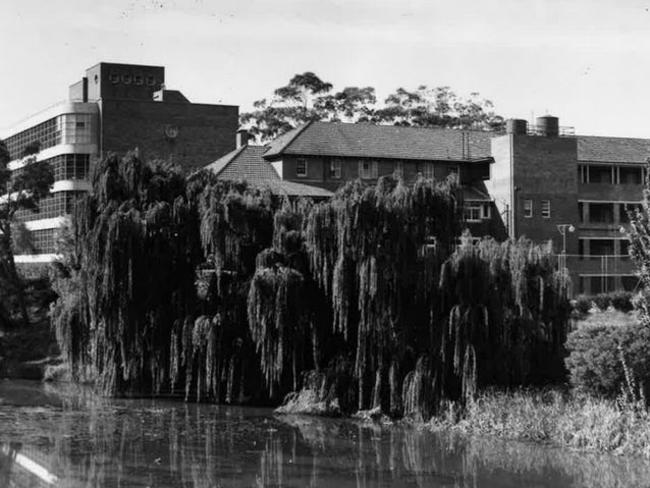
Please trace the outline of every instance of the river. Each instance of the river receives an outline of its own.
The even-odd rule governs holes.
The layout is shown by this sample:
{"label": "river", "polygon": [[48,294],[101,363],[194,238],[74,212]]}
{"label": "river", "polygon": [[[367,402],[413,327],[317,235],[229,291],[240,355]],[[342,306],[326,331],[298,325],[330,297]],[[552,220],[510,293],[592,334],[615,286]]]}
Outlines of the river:
{"label": "river", "polygon": [[274,415],[271,409],[231,407],[202,404],[187,404],[170,400],[111,400],[95,396],[85,388],[43,385],[39,383],[0,380],[0,487],[171,487],[204,488],[251,487],[473,487],[637,487],[650,486],[650,463],[642,459],[580,453],[531,444],[437,434],[411,427],[366,425],[344,420]]}

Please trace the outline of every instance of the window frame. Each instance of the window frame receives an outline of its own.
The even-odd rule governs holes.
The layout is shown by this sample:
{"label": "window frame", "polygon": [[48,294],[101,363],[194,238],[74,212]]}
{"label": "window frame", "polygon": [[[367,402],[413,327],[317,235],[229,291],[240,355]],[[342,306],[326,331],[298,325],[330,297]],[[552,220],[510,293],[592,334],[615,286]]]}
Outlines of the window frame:
{"label": "window frame", "polygon": [[[296,177],[301,178],[307,178],[308,176],[308,162],[306,158],[298,158],[296,161]],[[299,169],[302,163],[303,165],[304,163],[304,172],[300,172]]]}
{"label": "window frame", "polygon": [[333,158],[330,160],[329,177],[331,179],[341,179],[342,175],[342,158]]}
{"label": "window frame", "polygon": [[523,209],[523,217],[526,218],[533,218],[534,214],[534,207],[533,200],[531,199],[525,199],[524,198],[522,207]]}
{"label": "window frame", "polygon": [[395,167],[393,173],[395,177],[404,179],[404,161],[400,161],[395,162]]}
{"label": "window frame", "polygon": [[[374,179],[378,177],[378,162],[375,160],[368,160],[364,159],[359,161],[358,170],[359,178],[367,180]],[[365,164],[369,164],[368,165],[367,173],[364,169]]]}
{"label": "window frame", "polygon": [[549,200],[541,200],[541,214],[542,218],[546,219],[550,219],[551,217],[551,201]]}

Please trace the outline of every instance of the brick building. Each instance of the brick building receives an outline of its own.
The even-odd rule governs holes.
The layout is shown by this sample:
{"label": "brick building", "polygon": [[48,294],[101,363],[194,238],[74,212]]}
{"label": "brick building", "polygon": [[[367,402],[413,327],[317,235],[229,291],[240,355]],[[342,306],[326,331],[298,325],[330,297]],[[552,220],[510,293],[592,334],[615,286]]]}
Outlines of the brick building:
{"label": "brick building", "polygon": [[[490,155],[490,135],[485,132],[341,123],[309,122],[279,137],[266,146],[249,146],[238,155],[237,151],[210,166],[221,177],[233,179],[276,180],[334,191],[348,181],[360,178],[371,183],[385,175],[399,175],[410,183],[419,175],[442,180],[452,174],[456,175],[463,188],[466,224],[474,236],[491,235],[500,238],[505,238],[505,230],[484,182],[490,177],[490,169],[493,159]],[[239,163],[228,166],[230,156]]]}
{"label": "brick building", "polygon": [[42,202],[39,213],[21,212],[18,216],[31,232],[37,255],[16,256],[17,262],[44,262],[53,259],[56,229],[62,225],[64,216],[70,212],[76,195],[89,191],[88,177],[93,160],[110,152],[121,154],[136,149],[142,159],[164,159],[175,163],[188,170],[201,167],[234,149],[238,118],[238,107],[234,106],[190,103],[179,91],[165,89],[165,67],[124,64],[100,63],[86,70],[81,80],[70,86],[67,99],[17,124],[0,136],[6,143],[10,153],[9,169],[18,171],[33,159],[25,154],[37,148],[36,160],[46,160],[54,167],[55,181],[51,195]]}
{"label": "brick building", "polygon": [[529,126],[524,120],[508,120],[506,134],[493,137],[491,141],[491,153],[495,161],[488,187],[503,218],[510,237],[526,236],[536,241],[553,241],[555,249],[571,273],[575,293],[597,293],[621,288],[634,289],[638,282],[628,255],[629,242],[624,231],[628,221],[627,210],[641,203],[646,163],[650,154],[650,139],[640,139],[573,135],[573,130],[561,128],[557,117],[545,116],[537,119],[535,126]]}

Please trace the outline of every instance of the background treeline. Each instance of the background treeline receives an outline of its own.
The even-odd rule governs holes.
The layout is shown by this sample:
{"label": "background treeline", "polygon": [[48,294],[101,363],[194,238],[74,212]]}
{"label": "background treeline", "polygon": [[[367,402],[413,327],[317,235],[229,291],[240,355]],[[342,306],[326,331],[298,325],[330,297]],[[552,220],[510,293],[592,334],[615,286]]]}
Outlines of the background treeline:
{"label": "background treeline", "polygon": [[507,242],[461,240],[462,196],[454,180],[439,182],[421,179],[411,186],[386,177],[373,186],[350,182],[329,201],[289,200],[239,182],[222,181],[205,171],[186,178],[171,167],[144,164],[132,155],[122,159],[108,157],[95,168],[92,193],[77,205],[71,231],[64,241],[65,259],[59,264],[52,284],[60,297],[52,308],[52,319],[62,351],[76,379],[94,381],[106,394],[182,394],[188,399],[233,403],[278,402],[289,392],[302,388],[304,372],[321,377],[320,399],[337,400],[343,412],[379,407],[387,413],[428,417],[446,400],[464,400],[486,385],[510,386],[546,382],[563,378],[563,351],[570,308],[567,296],[568,276],[557,272],[550,248],[525,241]]}

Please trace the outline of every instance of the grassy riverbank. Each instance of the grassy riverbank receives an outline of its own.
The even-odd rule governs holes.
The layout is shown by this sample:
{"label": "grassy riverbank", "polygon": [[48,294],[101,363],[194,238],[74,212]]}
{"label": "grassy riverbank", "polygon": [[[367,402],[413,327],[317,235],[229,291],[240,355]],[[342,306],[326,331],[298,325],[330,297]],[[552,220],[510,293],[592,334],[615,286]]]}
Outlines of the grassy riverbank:
{"label": "grassy riverbank", "polygon": [[469,435],[490,436],[506,439],[543,442],[562,447],[627,455],[640,455],[650,459],[650,415],[646,410],[628,402],[581,397],[555,390],[534,391],[523,390],[511,392],[491,392],[482,394],[478,399],[470,403],[462,414],[458,414],[451,406],[444,415],[432,420],[428,425],[435,430],[448,430],[459,431]]}

